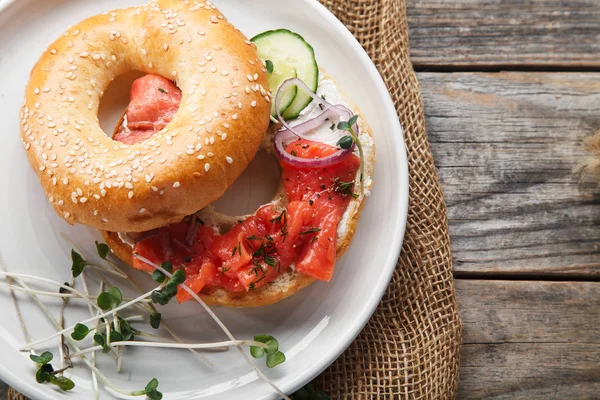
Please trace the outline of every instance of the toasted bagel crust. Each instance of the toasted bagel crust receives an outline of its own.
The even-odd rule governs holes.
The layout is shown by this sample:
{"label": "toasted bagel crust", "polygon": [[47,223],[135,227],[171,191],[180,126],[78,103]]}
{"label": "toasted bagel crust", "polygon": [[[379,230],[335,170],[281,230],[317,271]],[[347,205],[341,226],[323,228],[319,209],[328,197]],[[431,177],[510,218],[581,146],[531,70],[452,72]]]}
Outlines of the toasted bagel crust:
{"label": "toasted bagel crust", "polygon": [[[289,270],[278,277],[274,281],[255,290],[244,292],[234,292],[221,288],[209,288],[201,291],[199,295],[207,304],[231,307],[257,307],[276,303],[296,293],[303,288],[313,283],[315,279],[301,274],[293,270]],[[343,228],[338,225],[337,238],[337,258],[341,257],[349,247],[355,232],[366,197],[352,199],[343,217],[347,220]],[[121,240],[116,233],[103,231],[103,236],[115,255],[129,265],[133,265],[133,255],[132,248]],[[361,136],[366,134],[372,140],[373,134],[369,125],[356,105],[352,103],[340,87],[336,85],[338,91],[342,94],[352,110],[361,117],[358,120]],[[371,150],[366,152],[365,167],[365,189],[369,191],[372,186],[372,177],[375,159],[375,149],[373,144]],[[279,190],[275,197],[277,199],[285,195],[284,185],[280,184]],[[334,80],[322,71],[320,72],[327,79]]]}
{"label": "toasted bagel crust", "polygon": [[[270,101],[266,72],[254,46],[210,3],[175,0],[161,0],[142,6],[113,11],[89,18],[74,26],[48,47],[32,71],[20,117],[23,145],[49,200],[58,214],[71,224],[79,223],[109,231],[143,231],[174,223],[219,198],[243,171],[258,149],[269,123]],[[184,94],[179,110],[167,127],[141,143],[127,145],[113,141],[100,128],[97,115],[102,94],[115,77],[132,70],[161,75],[174,80]]]}

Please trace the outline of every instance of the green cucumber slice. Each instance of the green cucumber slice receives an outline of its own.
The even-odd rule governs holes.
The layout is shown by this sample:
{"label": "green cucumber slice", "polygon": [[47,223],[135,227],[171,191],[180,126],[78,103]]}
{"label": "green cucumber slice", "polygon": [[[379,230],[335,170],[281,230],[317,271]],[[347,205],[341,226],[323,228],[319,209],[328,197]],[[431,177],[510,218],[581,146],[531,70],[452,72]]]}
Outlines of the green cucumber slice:
{"label": "green cucumber slice", "polygon": [[[277,64],[286,64],[294,67],[297,74],[297,78],[301,79],[313,92],[316,92],[318,84],[319,71],[312,46],[306,42],[302,36],[286,29],[278,29],[264,32],[250,39],[256,44],[259,57],[265,60],[271,60],[275,66]],[[309,94],[298,91],[292,102],[282,115],[287,120],[296,118],[300,113],[312,100]],[[277,88],[271,87],[275,96]]]}
{"label": "green cucumber slice", "polygon": [[[268,82],[274,96],[276,95],[277,91],[283,82],[288,79],[297,77],[297,72],[295,68],[288,64],[271,60],[273,64],[273,70],[268,77]],[[287,88],[282,95],[279,105],[280,113],[283,113],[292,103],[297,95],[298,89],[296,86],[292,86]],[[271,115],[277,119],[275,108],[275,100],[271,104]]]}

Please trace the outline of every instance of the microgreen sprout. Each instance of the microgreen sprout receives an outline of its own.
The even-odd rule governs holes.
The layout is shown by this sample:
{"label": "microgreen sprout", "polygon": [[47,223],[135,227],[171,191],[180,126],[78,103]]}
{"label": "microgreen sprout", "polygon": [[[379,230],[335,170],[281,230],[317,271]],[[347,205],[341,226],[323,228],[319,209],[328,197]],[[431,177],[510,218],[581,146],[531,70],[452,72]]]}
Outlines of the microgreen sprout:
{"label": "microgreen sprout", "polygon": [[121,292],[118,288],[114,287],[110,287],[107,292],[103,292],[98,296],[97,303],[100,308],[105,311],[113,309],[117,307],[122,303],[123,299]]}
{"label": "microgreen sprout", "polygon": [[[338,142],[338,146],[348,149],[352,146],[352,142],[356,143],[359,151],[360,161],[360,176],[359,178],[361,186],[361,196],[364,196],[364,165],[365,163],[363,150],[362,145],[353,127],[356,123],[359,115],[354,115],[347,121],[340,121],[337,126],[338,130],[347,131],[349,134],[352,141],[351,143],[348,139],[343,139],[347,137],[347,136],[342,137]],[[349,147],[342,147],[342,145],[347,146]]]}
{"label": "microgreen sprout", "polygon": [[72,269],[71,267],[73,277],[77,277],[82,273],[84,268],[87,263],[79,253],[73,249],[71,251],[72,265]]}
{"label": "microgreen sprout", "polygon": [[273,62],[270,60],[265,60],[265,67],[268,73],[269,74],[273,73],[274,67]]}
{"label": "microgreen sprout", "polygon": [[[183,283],[186,279],[186,275],[184,269],[177,269],[172,275],[171,279],[167,283],[162,289],[158,289],[153,291],[151,296],[153,302],[165,306],[177,293],[177,286]],[[157,269],[153,274],[153,278],[157,270],[164,278],[164,273]],[[165,267],[165,271],[171,273]],[[171,266],[171,262],[166,265]]]}
{"label": "microgreen sprout", "polygon": [[262,347],[254,346],[250,346],[250,352],[253,358],[262,358],[266,353],[266,364],[268,368],[273,368],[278,365],[282,363],[286,360],[285,356],[283,352],[279,351],[279,345],[277,340],[273,336],[267,335],[258,335],[253,337],[256,342],[264,343],[267,347],[266,349]]}
{"label": "microgreen sprout", "polygon": [[155,329],[159,329],[161,321],[162,316],[161,313],[152,313],[150,316],[150,323],[151,327]]}
{"label": "microgreen sprout", "polygon": [[[159,283],[163,283],[167,277],[158,270],[155,270],[152,275],[152,279],[157,282]],[[173,268],[171,263],[167,261],[166,261],[161,264],[161,267],[168,271],[168,272],[172,272]]]}
{"label": "microgreen sprout", "polygon": [[145,393],[148,398],[152,400],[158,400],[162,399],[163,395],[158,389],[157,390],[159,384],[158,379],[154,378],[146,385],[145,389]]}
{"label": "microgreen sprout", "polygon": [[96,248],[99,256],[104,260],[106,260],[109,250],[109,248],[107,244],[105,243],[100,243],[97,241],[95,241]]}
{"label": "microgreen sprout", "polygon": [[90,332],[90,330],[86,325],[79,323],[77,324],[76,324],[74,329],[72,333],[71,332],[71,337],[75,340],[80,341],[84,339]]}
{"label": "microgreen sprout", "polygon": [[39,383],[43,383],[47,382],[55,385],[65,391],[73,389],[75,385],[73,381],[70,379],[61,375],[64,370],[70,368],[70,366],[60,370],[55,371],[50,362],[53,358],[53,353],[46,351],[39,356],[32,354],[30,355],[30,359],[38,365],[38,369],[36,373],[36,381]]}

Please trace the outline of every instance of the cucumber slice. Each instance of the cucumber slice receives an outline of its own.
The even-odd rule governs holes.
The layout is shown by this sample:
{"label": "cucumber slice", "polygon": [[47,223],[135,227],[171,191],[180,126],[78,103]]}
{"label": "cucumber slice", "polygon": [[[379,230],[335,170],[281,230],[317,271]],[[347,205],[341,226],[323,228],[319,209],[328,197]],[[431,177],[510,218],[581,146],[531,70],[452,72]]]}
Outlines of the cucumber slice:
{"label": "cucumber slice", "polygon": [[[271,60],[275,66],[277,64],[286,64],[294,67],[298,78],[302,80],[314,93],[317,89],[319,73],[313,49],[300,35],[286,29],[280,29],[264,32],[250,39],[257,45],[258,55],[264,60]],[[309,94],[298,91],[296,97],[282,115],[287,120],[296,118],[300,113],[312,100]],[[276,88],[271,87],[271,89],[276,95]]]}
{"label": "cucumber slice", "polygon": [[[283,82],[288,79],[297,77],[297,72],[295,68],[285,63],[271,60],[273,64],[273,71],[269,74],[268,79],[269,86],[274,94],[275,95]],[[282,95],[279,105],[279,109],[282,114],[292,103],[297,95],[298,89],[296,86],[292,86],[285,90],[285,91]],[[271,115],[277,119],[275,108],[275,101],[273,101],[271,105]]]}

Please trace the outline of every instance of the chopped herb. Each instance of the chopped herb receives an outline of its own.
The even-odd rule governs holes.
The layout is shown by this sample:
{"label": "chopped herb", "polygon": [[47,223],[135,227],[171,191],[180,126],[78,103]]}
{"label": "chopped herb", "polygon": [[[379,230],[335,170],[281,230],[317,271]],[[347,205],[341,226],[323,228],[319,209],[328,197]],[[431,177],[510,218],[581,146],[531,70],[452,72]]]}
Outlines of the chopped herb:
{"label": "chopped herb", "polygon": [[221,269],[221,273],[224,274],[232,268],[230,267],[222,267]]}
{"label": "chopped herb", "polygon": [[312,243],[316,241],[317,239],[318,241],[318,235],[316,235],[311,239],[310,243]]}
{"label": "chopped herb", "polygon": [[354,182],[355,181],[345,182],[341,181],[338,177],[334,180],[335,187],[334,191],[345,195],[351,195],[355,198],[359,196],[353,192]]}
{"label": "chopped herb", "polygon": [[334,130],[335,128],[335,123],[332,123],[330,127],[330,130]]}
{"label": "chopped herb", "polygon": [[242,252],[242,250],[241,243],[242,242],[238,241],[238,253],[241,258]]}
{"label": "chopped herb", "polygon": [[266,264],[274,268],[276,261],[273,257],[269,256],[264,256],[264,260]]}
{"label": "chopped herb", "polygon": [[251,282],[249,285],[249,290],[255,290],[255,287],[254,282]]}
{"label": "chopped herb", "polygon": [[288,233],[287,230],[287,211],[284,209],[280,215],[270,220],[271,223],[276,223],[280,225],[281,227],[281,236],[284,236],[284,242],[286,238]]}
{"label": "chopped herb", "polygon": [[295,150],[292,150],[291,153],[292,156],[297,156],[297,154]]}
{"label": "chopped herb", "polygon": [[162,88],[158,88],[159,91],[163,93],[168,94],[168,91]]}
{"label": "chopped herb", "polygon": [[274,67],[273,62],[270,60],[265,60],[265,65],[266,69],[269,74],[273,73]]}
{"label": "chopped herb", "polygon": [[235,254],[237,250],[237,246],[234,246],[233,250],[232,251],[231,256],[232,258]]}
{"label": "chopped herb", "polygon": [[314,233],[321,231],[321,228],[315,227],[313,227],[299,233],[301,235],[309,234]]}

